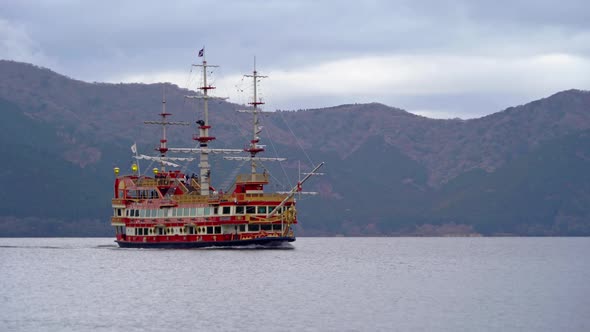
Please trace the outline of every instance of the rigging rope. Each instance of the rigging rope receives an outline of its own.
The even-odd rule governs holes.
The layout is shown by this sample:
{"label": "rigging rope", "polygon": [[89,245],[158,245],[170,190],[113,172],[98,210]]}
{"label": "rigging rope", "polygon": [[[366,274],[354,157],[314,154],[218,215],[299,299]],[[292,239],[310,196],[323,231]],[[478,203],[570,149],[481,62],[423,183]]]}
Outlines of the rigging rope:
{"label": "rigging rope", "polygon": [[[275,157],[279,157],[278,152],[274,144],[274,142],[271,136],[270,131],[271,133],[269,126],[266,126],[267,130],[265,131],[265,135],[268,136],[268,140],[270,143],[272,148],[275,155]],[[279,161],[279,164],[287,181],[289,185],[289,187],[292,187],[292,183],[289,176],[288,176],[282,161]],[[261,121],[263,124],[265,120],[266,121],[264,116],[262,118],[261,116]],[[269,175],[270,173],[273,178],[275,178],[270,172],[269,170]],[[282,185],[281,181],[276,180],[281,184]],[[266,169],[267,168],[263,166],[263,168],[265,168]]]}
{"label": "rigging rope", "polygon": [[283,121],[295,139],[297,144],[308,160],[312,167],[312,169],[315,168],[315,164],[314,164],[309,156],[301,144],[298,138],[293,131],[286,120],[285,119],[283,115],[283,112],[280,112],[281,117]]}

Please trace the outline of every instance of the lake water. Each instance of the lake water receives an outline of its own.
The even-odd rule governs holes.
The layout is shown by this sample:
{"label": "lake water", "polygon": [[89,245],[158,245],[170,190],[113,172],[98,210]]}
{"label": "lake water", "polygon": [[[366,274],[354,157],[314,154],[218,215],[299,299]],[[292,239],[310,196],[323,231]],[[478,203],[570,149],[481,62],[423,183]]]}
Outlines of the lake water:
{"label": "lake water", "polygon": [[292,250],[152,250],[120,249],[108,238],[2,239],[0,243],[0,331],[164,331],[392,331],[590,331],[590,238],[298,238]]}

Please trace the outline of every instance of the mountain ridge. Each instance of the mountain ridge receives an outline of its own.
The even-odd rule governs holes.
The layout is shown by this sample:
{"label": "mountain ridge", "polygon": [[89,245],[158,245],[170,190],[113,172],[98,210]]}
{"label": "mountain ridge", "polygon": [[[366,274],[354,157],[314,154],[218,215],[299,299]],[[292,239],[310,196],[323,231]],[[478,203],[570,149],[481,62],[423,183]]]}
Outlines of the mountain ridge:
{"label": "mountain ridge", "polygon": [[[555,211],[546,211],[539,226],[530,221],[521,220],[526,213],[501,211],[516,208],[511,202],[499,196],[478,195],[490,188],[483,186],[493,179],[505,188],[524,193],[530,184],[525,181],[514,188],[506,179],[526,179],[549,193],[547,197],[562,196],[582,203],[590,194],[583,169],[589,161],[583,149],[571,150],[568,144],[586,146],[584,135],[590,128],[590,92],[572,89],[476,119],[432,119],[379,103],[347,104],[318,109],[275,111],[262,117],[266,143],[272,138],[267,155],[274,149],[287,152],[286,171],[296,172],[298,165],[295,160],[327,160],[327,176],[318,178],[309,185],[311,190],[319,190],[321,198],[301,201],[302,231],[306,235],[414,235],[450,232],[481,234],[572,234],[568,227],[579,230],[577,234],[588,234],[588,210],[569,202],[553,201]],[[136,140],[141,151],[150,151],[157,143],[158,129],[141,127],[142,120],[156,119],[160,111],[162,90],[166,86],[167,108],[176,121],[194,122],[200,111],[199,104],[185,102],[184,95],[195,92],[166,83],[158,84],[87,83],[32,65],[0,60],[0,112],[20,130],[3,123],[4,154],[11,157],[11,168],[0,173],[0,180],[8,187],[18,187],[20,195],[32,195],[25,189],[38,187],[37,176],[44,180],[42,195],[32,194],[41,206],[33,212],[25,208],[26,204],[5,192],[2,196],[7,205],[0,212],[0,220],[26,219],[30,223],[42,223],[43,216],[65,221],[62,228],[75,233],[74,218],[83,219],[99,228],[94,220],[108,220],[111,168],[130,163],[129,146]],[[248,141],[250,118],[234,111],[245,106],[219,101],[210,105],[216,147],[241,147]],[[530,178],[517,163],[533,164],[532,156],[564,159],[576,167],[573,176],[584,180],[579,183],[558,181],[545,172],[560,170],[539,164],[542,175]],[[64,211],[42,197],[54,194],[56,202],[62,200],[93,212],[88,215]],[[180,128],[169,140],[174,145],[192,144],[190,138],[195,128]],[[74,183],[56,181],[66,170],[76,182],[85,183],[85,194],[80,196]],[[498,219],[497,225],[471,210],[474,205]],[[14,180],[19,166],[26,174],[36,174],[34,179]],[[527,214],[535,216],[535,205],[543,200],[530,198]],[[0,222],[0,235],[11,235],[10,228]],[[562,141],[551,156],[544,150]],[[565,219],[570,221],[566,229],[555,226]],[[53,170],[46,177],[40,164]],[[222,179],[230,170],[222,170],[216,179]],[[489,207],[484,201],[492,198],[497,204]],[[565,175],[569,170],[562,164],[556,164]],[[350,207],[363,205],[363,214]],[[547,178],[556,180],[550,184],[541,183]],[[579,199],[572,196],[568,192],[578,192]],[[308,163],[303,163],[303,170],[309,169]],[[470,197],[481,197],[475,203]]]}

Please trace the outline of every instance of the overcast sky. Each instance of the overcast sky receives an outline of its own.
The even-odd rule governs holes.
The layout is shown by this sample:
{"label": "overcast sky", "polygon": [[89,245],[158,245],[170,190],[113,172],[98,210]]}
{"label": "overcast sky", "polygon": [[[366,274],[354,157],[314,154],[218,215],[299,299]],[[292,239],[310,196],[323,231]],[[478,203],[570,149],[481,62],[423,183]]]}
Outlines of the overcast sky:
{"label": "overcast sky", "polygon": [[444,1],[433,0],[335,1],[288,0],[282,1],[150,1],[0,0],[0,58],[27,62],[46,67],[76,79],[92,82],[171,82],[191,89],[190,64],[198,62],[197,53],[204,44],[208,62],[222,66],[213,75],[218,88],[217,94],[229,96],[233,102],[243,103],[248,99],[240,90],[248,90],[240,75],[251,71],[254,55],[260,73],[268,75],[260,89],[267,110],[313,108],[350,103],[379,102],[430,117],[443,118],[451,117],[472,118],[488,114],[571,88],[590,90],[590,0],[566,0],[556,1],[538,0],[482,1],[466,0]]}

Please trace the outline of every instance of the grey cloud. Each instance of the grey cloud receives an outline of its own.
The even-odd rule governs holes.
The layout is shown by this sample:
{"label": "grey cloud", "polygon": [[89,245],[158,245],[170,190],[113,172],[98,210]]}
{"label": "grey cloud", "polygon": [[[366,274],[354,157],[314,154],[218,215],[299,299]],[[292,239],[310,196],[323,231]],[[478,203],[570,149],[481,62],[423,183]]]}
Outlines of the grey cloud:
{"label": "grey cloud", "polygon": [[[295,71],[300,67],[326,61],[363,56],[398,54],[479,54],[488,55],[566,53],[590,57],[590,6],[587,1],[512,0],[508,1],[431,0],[425,1],[305,1],[171,1],[160,3],[141,1],[29,1],[5,0],[0,5],[0,19],[23,29],[42,57],[23,57],[14,60],[40,59],[44,65],[73,77],[91,81],[105,80],[123,73],[139,73],[151,70],[169,71],[185,68],[195,59],[196,51],[205,44],[209,58],[224,66],[225,73],[241,72],[250,65],[252,56],[257,55],[264,67]],[[6,51],[1,57],[9,57],[11,53]]]}

